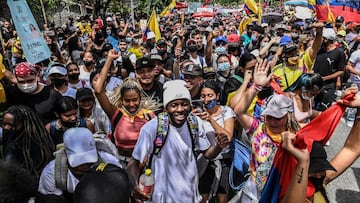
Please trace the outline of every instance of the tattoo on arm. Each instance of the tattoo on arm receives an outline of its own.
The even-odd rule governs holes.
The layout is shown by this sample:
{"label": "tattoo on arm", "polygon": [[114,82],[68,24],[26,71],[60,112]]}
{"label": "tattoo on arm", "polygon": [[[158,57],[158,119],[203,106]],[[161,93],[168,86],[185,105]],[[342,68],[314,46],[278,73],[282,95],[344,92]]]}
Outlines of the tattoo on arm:
{"label": "tattoo on arm", "polygon": [[304,168],[302,168],[299,174],[298,181],[296,182],[301,183],[302,182],[303,176],[303,172]]}

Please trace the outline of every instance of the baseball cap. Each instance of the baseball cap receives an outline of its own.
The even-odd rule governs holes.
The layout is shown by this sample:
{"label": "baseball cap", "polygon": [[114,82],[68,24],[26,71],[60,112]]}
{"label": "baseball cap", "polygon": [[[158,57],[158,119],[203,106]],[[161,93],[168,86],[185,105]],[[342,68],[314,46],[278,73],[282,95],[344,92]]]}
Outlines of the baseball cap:
{"label": "baseball cap", "polygon": [[262,115],[268,115],[277,118],[281,118],[285,116],[288,112],[293,112],[293,101],[288,97],[284,95],[276,94],[269,98],[269,100],[266,105],[265,109],[262,113]]}
{"label": "baseball cap", "polygon": [[107,17],[106,20],[106,22],[112,22],[112,18],[111,17]]}
{"label": "baseball cap", "polygon": [[143,67],[148,67],[152,68],[154,67],[154,63],[153,60],[149,59],[151,58],[145,57],[141,57],[143,58],[139,58],[136,62],[136,69],[145,68]]}
{"label": "baseball cap", "polygon": [[286,30],[287,30],[287,29],[286,25],[279,23],[281,24],[277,24],[275,27],[275,30],[281,29]]}
{"label": "baseball cap", "polygon": [[346,32],[343,30],[341,30],[337,32],[337,35],[339,35],[343,37],[347,36],[346,35]]}
{"label": "baseball cap", "polygon": [[223,42],[227,43],[227,41],[226,37],[222,36],[218,36],[220,37],[216,37],[215,42],[218,43],[219,41],[223,41]]}
{"label": "baseball cap", "polygon": [[327,159],[327,155],[325,149],[321,144],[322,143],[314,141],[316,142],[313,142],[312,149],[310,155],[310,159],[309,174],[316,173],[328,170],[331,170],[336,171],[336,169],[331,165]]}
{"label": "baseball cap", "polygon": [[237,34],[230,34],[227,38],[228,46],[234,46],[232,47],[239,46],[240,38]]}
{"label": "baseball cap", "polygon": [[258,25],[254,25],[253,30],[254,31],[255,31],[261,34],[264,34],[264,28]]}
{"label": "baseball cap", "polygon": [[204,71],[203,69],[204,74],[204,78],[206,78],[212,75],[216,75],[216,72],[214,68],[212,67],[204,67]]}
{"label": "baseball cap", "polygon": [[148,32],[147,35],[147,39],[151,39],[156,37],[154,33],[155,32]]}
{"label": "baseball cap", "polygon": [[155,61],[159,61],[163,63],[163,59],[162,58],[159,54],[151,54],[150,57],[151,60]]}
{"label": "baseball cap", "polygon": [[294,50],[298,49],[297,45],[293,43],[289,43],[284,46],[283,47],[283,53],[288,53]]}
{"label": "baseball cap", "polygon": [[76,95],[76,100],[81,101],[85,100],[86,99],[95,99],[95,98],[91,89],[87,88],[83,87],[85,88],[81,88],[77,90]]}
{"label": "baseball cap", "polygon": [[165,40],[163,39],[159,39],[156,44],[157,44],[157,46],[165,44],[166,45],[167,44]]}
{"label": "baseball cap", "polygon": [[292,38],[290,36],[286,35],[284,35],[284,36],[280,38],[280,46],[282,46],[292,42]]}
{"label": "baseball cap", "polygon": [[333,28],[324,28],[323,31],[323,37],[330,40],[335,40],[336,38],[336,34]]}
{"label": "baseball cap", "polygon": [[86,163],[94,163],[98,161],[98,156],[94,138],[93,139],[93,135],[89,129],[82,127],[77,127],[75,128],[71,128],[65,131],[63,138],[64,144],[65,152],[67,156],[69,165],[72,167],[76,167]]}
{"label": "baseball cap", "polygon": [[195,44],[195,46],[197,42],[193,39],[191,38],[187,40],[186,45],[189,46],[191,44]]}
{"label": "baseball cap", "polygon": [[63,66],[59,65],[55,65],[51,67],[50,68],[50,69],[48,73],[49,76],[53,74],[59,74],[63,76],[67,75],[67,69]]}
{"label": "baseball cap", "polygon": [[112,44],[108,43],[105,43],[102,48],[102,51],[107,52],[112,49],[113,49],[113,48]]}
{"label": "baseball cap", "polygon": [[186,75],[201,76],[203,76],[203,71],[199,65],[194,64],[190,64],[184,67],[184,71],[183,74]]}

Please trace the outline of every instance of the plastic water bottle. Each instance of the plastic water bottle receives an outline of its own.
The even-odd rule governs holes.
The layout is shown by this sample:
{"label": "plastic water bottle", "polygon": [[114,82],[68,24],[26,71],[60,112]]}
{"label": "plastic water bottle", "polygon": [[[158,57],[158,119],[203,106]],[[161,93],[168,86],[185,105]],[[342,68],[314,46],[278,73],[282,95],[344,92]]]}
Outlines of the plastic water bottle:
{"label": "plastic water bottle", "polygon": [[355,115],[357,110],[355,109],[357,108],[347,108],[347,120],[350,121],[354,121],[355,119]]}
{"label": "plastic water bottle", "polygon": [[138,187],[141,192],[145,195],[149,197],[149,199],[148,201],[144,201],[144,203],[147,202],[151,202],[151,199],[154,187],[154,177],[151,169],[146,169],[144,173],[140,176],[139,183]]}

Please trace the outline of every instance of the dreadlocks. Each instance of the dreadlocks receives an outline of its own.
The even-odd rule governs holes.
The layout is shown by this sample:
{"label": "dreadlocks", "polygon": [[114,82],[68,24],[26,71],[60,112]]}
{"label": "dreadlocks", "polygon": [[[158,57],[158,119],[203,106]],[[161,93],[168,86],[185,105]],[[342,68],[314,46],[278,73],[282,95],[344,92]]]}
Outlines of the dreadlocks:
{"label": "dreadlocks", "polygon": [[287,123],[287,130],[293,133],[295,133],[299,131],[301,127],[300,126],[298,122],[295,117],[294,112],[288,112],[287,115],[288,118]]}
{"label": "dreadlocks", "polygon": [[39,117],[35,114],[33,110],[25,106],[19,105],[9,107],[5,113],[6,114],[11,114],[14,118],[14,122],[15,132],[12,139],[8,141],[22,151],[24,161],[23,165],[26,170],[37,177],[39,177],[42,170],[49,161],[53,158],[52,153],[55,149],[51,138]]}

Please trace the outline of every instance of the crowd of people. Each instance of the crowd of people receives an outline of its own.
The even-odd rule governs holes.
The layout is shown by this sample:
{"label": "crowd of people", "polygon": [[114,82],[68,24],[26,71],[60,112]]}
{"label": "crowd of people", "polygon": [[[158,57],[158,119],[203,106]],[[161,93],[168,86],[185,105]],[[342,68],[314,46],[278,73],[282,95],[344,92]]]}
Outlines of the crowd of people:
{"label": "crowd of people", "polygon": [[[354,109],[360,109],[360,98],[356,95],[360,86],[360,24],[348,22],[341,16],[337,16],[335,23],[318,22],[312,19],[298,19],[294,16],[287,16],[279,23],[267,23],[249,22],[244,30],[238,25],[248,21],[249,16],[232,13],[218,14],[212,18],[193,18],[190,14],[180,15],[175,12],[171,17],[160,18],[161,37],[151,31],[141,30],[139,24],[133,25],[125,19],[115,15],[73,18],[60,27],[45,24],[42,34],[51,52],[51,58],[37,64],[28,63],[21,47],[21,40],[10,20],[5,21],[2,31],[4,49],[0,55],[0,101],[3,108],[1,145],[0,178],[0,199],[10,202],[25,202],[31,199],[37,202],[133,202],[142,202],[150,199],[154,202],[228,202],[237,192],[229,184],[229,176],[233,158],[232,140],[239,139],[251,150],[249,174],[237,202],[256,202],[260,200],[278,149],[283,148],[297,160],[297,165],[285,196],[280,197],[279,202],[316,202],[315,193],[319,192],[328,202],[324,186],[344,172],[360,155],[359,127],[360,111],[353,112],[352,127],[344,146],[332,160],[328,161],[323,145],[315,141],[311,151],[293,145],[297,132],[330,107],[337,104]],[[152,196],[145,196],[138,186],[138,179],[145,168],[152,168],[155,182]],[[305,193],[309,182],[317,189],[310,194]],[[200,159],[207,159],[205,166],[198,164]],[[354,96],[352,100],[344,100],[350,96]]]}

